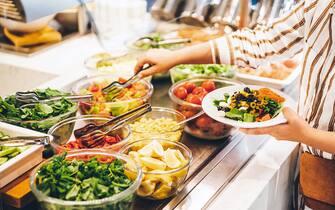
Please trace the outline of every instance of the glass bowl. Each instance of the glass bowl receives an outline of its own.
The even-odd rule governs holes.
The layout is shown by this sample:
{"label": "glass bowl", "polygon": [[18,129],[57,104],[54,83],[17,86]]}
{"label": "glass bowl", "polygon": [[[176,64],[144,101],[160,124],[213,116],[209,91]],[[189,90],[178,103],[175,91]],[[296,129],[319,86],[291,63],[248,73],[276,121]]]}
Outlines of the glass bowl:
{"label": "glass bowl", "polygon": [[74,201],[64,200],[48,196],[38,189],[36,185],[36,178],[41,167],[51,161],[51,158],[43,162],[37,167],[32,171],[32,175],[30,177],[30,187],[33,193],[39,202],[42,208],[48,210],[50,209],[55,210],[70,210],[87,209],[92,210],[115,209],[117,210],[132,209],[132,206],[135,195],[135,192],[138,188],[140,184],[142,177],[142,172],[140,167],[131,159],[124,155],[108,152],[95,150],[81,150],[72,152],[66,154],[66,158],[71,159],[77,159],[87,161],[93,158],[97,158],[100,162],[105,163],[111,162],[112,160],[117,159],[121,160],[124,165],[125,169],[125,174],[128,178],[132,180],[133,182],[128,188],[121,192],[112,196],[100,199],[95,200],[81,201]]}
{"label": "glass bowl", "polygon": [[[89,94],[93,92],[93,90],[89,91],[87,90],[90,86],[100,84],[102,87],[98,87],[93,94],[95,96],[93,101],[89,102],[79,102],[79,109],[82,114],[94,114],[108,116],[117,116],[137,107],[149,101],[153,93],[153,87],[151,83],[145,80],[141,80],[136,83],[145,89],[147,93],[140,93],[139,97],[128,99],[118,99],[111,101],[108,100],[108,96],[102,95],[100,90],[103,86],[107,85],[114,81],[116,81],[120,78],[113,75],[106,75],[102,76],[93,77],[79,81],[74,87],[72,91],[76,94]],[[134,95],[138,94],[135,91]]]}
{"label": "glass bowl", "polygon": [[179,65],[175,67],[170,70],[170,74],[172,83],[175,83],[186,79],[198,77],[222,77],[230,79],[234,79],[237,70],[235,66],[219,64],[185,64],[183,65]]}
{"label": "glass bowl", "polygon": [[153,137],[158,138],[162,138],[167,139],[173,141],[180,141],[182,137],[185,125],[185,124],[176,126],[174,125],[186,119],[185,116],[176,110],[168,108],[162,107],[152,107],[152,111],[146,114],[136,121],[130,125],[131,130],[132,132],[132,136],[131,141],[136,141],[138,140],[151,138]]}
{"label": "glass bowl", "polygon": [[[159,200],[165,199],[175,195],[183,189],[184,185],[190,166],[192,159],[192,152],[188,147],[181,143],[158,138],[149,138],[147,139],[141,140],[130,143],[126,145],[121,149],[121,153],[125,154],[132,158],[142,166],[143,176],[140,186],[137,190],[137,195],[148,199]],[[162,146],[165,151],[169,149],[179,150],[185,159],[184,158],[185,163],[176,168],[171,169],[166,166],[168,168],[161,170],[147,170],[147,166],[142,162],[141,164],[141,158],[145,157],[140,154],[139,158],[137,160],[135,153],[144,147],[153,142],[154,141],[159,142]],[[158,158],[155,155],[155,160],[159,160],[164,161],[164,158]]]}
{"label": "glass bowl", "polygon": [[39,120],[18,120],[7,119],[5,118],[0,120],[1,121],[11,124],[17,125],[22,127],[38,131],[45,133],[47,133],[50,128],[61,121],[68,118],[72,117],[76,115],[78,109],[78,105],[76,103],[75,105],[71,107],[69,111],[60,115]]}
{"label": "glass bowl", "polygon": [[55,125],[49,130],[48,134],[53,136],[53,141],[50,143],[53,149],[56,154],[63,152],[74,150],[101,148],[112,151],[117,151],[124,145],[129,141],[131,135],[131,131],[128,125],[122,127],[112,132],[107,136],[105,138],[103,142],[99,143],[96,147],[88,148],[84,146],[81,146],[80,141],[77,141],[73,134],[75,129],[81,128],[90,123],[93,123],[97,125],[100,125],[112,119],[111,117],[106,117],[95,115],[84,115],[80,116],[72,117],[62,121]]}
{"label": "glass bowl", "polygon": [[[174,93],[176,89],[185,83],[188,82],[194,83],[197,87],[201,85],[204,81],[214,81],[216,88],[219,88],[234,85],[238,85],[243,84],[237,81],[222,78],[214,77],[198,77],[196,78],[192,78],[177,82],[170,87],[169,92],[170,99],[172,100],[176,110],[180,112],[187,118],[191,117],[201,111],[202,111],[201,105],[191,103],[176,97]],[[186,123],[185,130],[188,133],[198,138],[210,140],[215,140],[222,139],[230,135],[234,128],[231,126],[223,124],[212,119],[205,114],[203,114],[195,119],[190,121]]]}

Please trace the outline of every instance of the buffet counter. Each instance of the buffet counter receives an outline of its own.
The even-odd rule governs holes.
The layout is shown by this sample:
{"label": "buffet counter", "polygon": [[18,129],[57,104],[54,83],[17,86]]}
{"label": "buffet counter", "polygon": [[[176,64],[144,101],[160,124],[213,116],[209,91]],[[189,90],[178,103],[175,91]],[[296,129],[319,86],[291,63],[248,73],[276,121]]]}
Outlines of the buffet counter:
{"label": "buffet counter", "polygon": [[[289,209],[292,187],[298,152],[298,144],[284,141],[279,142],[267,136],[256,137],[252,136],[246,136],[237,131],[225,139],[217,141],[207,141],[194,138],[186,134],[184,135],[183,142],[192,150],[194,158],[184,190],[171,199],[160,202],[138,199],[135,204],[135,209],[232,209],[255,209],[259,210],[274,209]],[[27,88],[26,81],[35,80],[34,87],[56,87],[66,90],[77,80],[88,74],[83,64],[84,59],[93,54],[102,50],[93,36],[89,35],[77,39],[68,41],[54,48],[31,57],[23,57],[0,53],[0,72],[17,72],[17,77],[27,71],[35,72],[35,77],[24,76],[22,81],[9,84],[6,88],[1,90],[0,95],[6,94]],[[152,101],[153,106],[159,106],[172,107],[167,91],[171,83],[167,80],[153,81],[155,91]],[[0,80],[1,84],[7,78],[1,76]]]}

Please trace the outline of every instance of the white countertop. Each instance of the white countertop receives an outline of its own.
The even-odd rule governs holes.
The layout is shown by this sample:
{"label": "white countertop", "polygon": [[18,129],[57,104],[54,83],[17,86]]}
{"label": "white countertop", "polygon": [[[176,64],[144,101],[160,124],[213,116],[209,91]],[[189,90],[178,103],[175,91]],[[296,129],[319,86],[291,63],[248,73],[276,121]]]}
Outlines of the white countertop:
{"label": "white countertop", "polygon": [[103,52],[103,50],[100,46],[96,38],[91,34],[84,36],[73,38],[51,47],[51,48],[28,57],[26,56],[16,55],[4,52],[0,52],[0,65],[7,65],[14,66],[18,68],[26,68],[47,73],[59,75],[63,75],[69,72],[78,72],[85,71],[84,63],[85,59],[92,55],[96,53]]}

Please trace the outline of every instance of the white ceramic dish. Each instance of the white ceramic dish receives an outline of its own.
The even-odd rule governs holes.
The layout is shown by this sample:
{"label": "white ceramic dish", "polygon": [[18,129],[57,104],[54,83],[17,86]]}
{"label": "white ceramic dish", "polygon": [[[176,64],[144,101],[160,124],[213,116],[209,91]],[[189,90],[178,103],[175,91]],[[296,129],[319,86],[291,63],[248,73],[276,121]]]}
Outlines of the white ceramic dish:
{"label": "white ceramic dish", "polygon": [[[0,166],[0,189],[6,185],[26,172],[41,162],[42,158],[43,146],[37,145],[35,146],[29,146],[31,147],[20,154],[10,159],[6,162]],[[38,136],[42,136],[47,135],[42,133],[30,130],[16,126],[0,122],[0,131],[1,131],[10,136],[23,136],[27,135],[31,136],[34,135]]]}
{"label": "white ceramic dish", "polygon": [[302,54],[298,54],[291,59],[299,64],[298,65],[287,78],[283,80],[264,77],[249,74],[241,73],[237,71],[236,74],[236,79],[248,85],[256,85],[268,87],[277,89],[281,90],[286,88],[292,85],[299,77],[301,72],[302,66]]}
{"label": "white ceramic dish", "polygon": [[[222,111],[218,111],[216,106],[213,103],[214,100],[222,100],[224,93],[227,93],[231,95],[235,92],[242,90],[246,87],[253,89],[258,89],[263,88],[263,86],[247,85],[239,85],[237,86],[230,86],[218,89],[211,92],[205,96],[202,103],[202,107],[205,113],[212,118],[222,123],[236,127],[241,128],[257,128],[273,126],[287,122],[285,118],[282,113],[282,112],[272,119],[267,121],[261,122],[243,122],[230,119],[223,116]],[[284,93],[278,90],[270,89],[285,98],[285,101],[283,107],[294,107],[295,103],[291,97]]]}
{"label": "white ceramic dish", "polygon": [[241,73],[237,72],[236,75],[236,79],[246,84],[257,85],[259,85],[273,88],[278,89],[283,89],[289,86],[298,79],[301,71],[301,69],[299,65],[287,78],[283,80],[275,79],[264,77],[248,74]]}

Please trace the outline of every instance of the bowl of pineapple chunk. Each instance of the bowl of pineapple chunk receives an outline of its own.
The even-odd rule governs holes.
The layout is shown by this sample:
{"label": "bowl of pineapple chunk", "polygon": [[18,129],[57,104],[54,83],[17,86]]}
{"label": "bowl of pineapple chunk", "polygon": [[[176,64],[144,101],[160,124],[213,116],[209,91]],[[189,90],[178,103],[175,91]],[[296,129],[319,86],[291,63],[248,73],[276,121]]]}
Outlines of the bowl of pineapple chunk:
{"label": "bowl of pineapple chunk", "polygon": [[[180,142],[170,141],[166,139],[147,139],[133,142],[126,145],[121,149],[121,153],[128,155],[132,159],[141,166],[144,175],[140,186],[137,190],[137,195],[144,198],[156,200],[160,200],[168,198],[175,195],[183,189],[192,159],[192,153],[189,148]],[[130,177],[134,172],[134,176],[136,175],[135,168],[132,172],[131,167],[127,167],[130,169],[125,172]]]}

